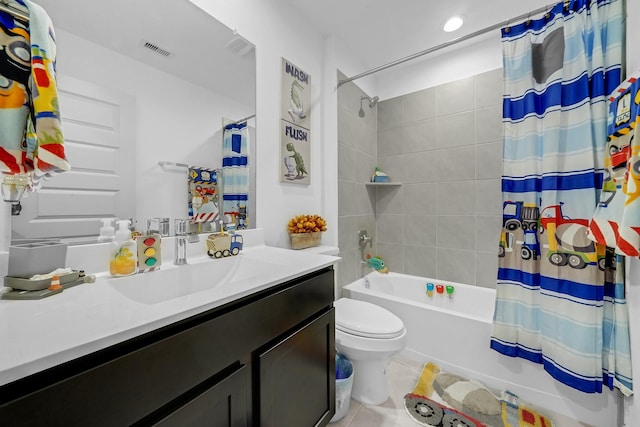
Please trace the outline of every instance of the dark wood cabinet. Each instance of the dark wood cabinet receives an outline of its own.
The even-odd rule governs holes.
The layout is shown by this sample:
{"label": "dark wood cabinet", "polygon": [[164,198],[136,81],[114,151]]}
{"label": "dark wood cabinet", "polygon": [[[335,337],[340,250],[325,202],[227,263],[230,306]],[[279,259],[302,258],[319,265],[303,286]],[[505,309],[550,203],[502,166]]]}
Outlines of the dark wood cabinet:
{"label": "dark wood cabinet", "polygon": [[187,426],[325,426],[334,414],[335,395],[334,293],[333,269],[328,267],[127,341],[0,387],[0,424],[10,426],[126,426],[130,425]]}
{"label": "dark wood cabinet", "polygon": [[333,309],[312,322],[303,326],[300,330],[276,343],[258,356],[259,384],[259,411],[260,425],[265,427],[326,425],[334,414],[335,398],[335,376],[328,377],[327,372],[335,372],[335,327],[334,314]]}

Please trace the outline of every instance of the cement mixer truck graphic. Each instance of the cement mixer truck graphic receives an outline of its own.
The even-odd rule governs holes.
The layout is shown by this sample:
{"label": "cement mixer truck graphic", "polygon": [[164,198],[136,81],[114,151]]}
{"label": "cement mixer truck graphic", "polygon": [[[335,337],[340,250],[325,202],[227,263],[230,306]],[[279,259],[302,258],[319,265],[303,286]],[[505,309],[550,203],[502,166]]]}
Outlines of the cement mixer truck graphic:
{"label": "cement mixer truck graphic", "polygon": [[597,245],[587,237],[588,219],[572,219],[562,214],[562,203],[549,206],[543,209],[540,216],[541,233],[546,233],[548,251],[547,255],[550,263],[557,266],[567,265],[578,270],[584,268],[588,265],[597,265],[599,269],[604,270],[605,266],[605,254],[606,248],[602,245]]}

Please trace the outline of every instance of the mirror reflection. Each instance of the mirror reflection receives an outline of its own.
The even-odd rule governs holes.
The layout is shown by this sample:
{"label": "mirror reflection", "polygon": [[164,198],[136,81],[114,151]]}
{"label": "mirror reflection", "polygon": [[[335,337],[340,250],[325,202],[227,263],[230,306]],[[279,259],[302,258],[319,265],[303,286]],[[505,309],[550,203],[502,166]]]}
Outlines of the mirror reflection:
{"label": "mirror reflection", "polygon": [[[22,198],[22,213],[12,217],[12,239],[63,237],[70,242],[96,242],[102,218],[133,218],[137,228],[143,230],[149,218],[186,218],[190,215],[188,166],[215,171],[223,166],[225,126],[244,119],[249,167],[247,178],[249,183],[244,222],[249,229],[255,226],[255,144],[255,49],[250,43],[187,0],[112,0],[108,2],[93,0],[37,0],[52,19],[56,33],[58,87],[66,150],[72,169],[44,183],[43,188]],[[222,205],[225,210],[239,211],[238,202]]]}

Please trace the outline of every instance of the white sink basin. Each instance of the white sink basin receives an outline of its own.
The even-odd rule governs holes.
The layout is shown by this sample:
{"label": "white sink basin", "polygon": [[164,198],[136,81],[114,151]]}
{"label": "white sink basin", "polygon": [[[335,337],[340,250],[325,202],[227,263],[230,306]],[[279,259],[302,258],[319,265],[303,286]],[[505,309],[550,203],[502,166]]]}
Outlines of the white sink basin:
{"label": "white sink basin", "polygon": [[118,292],[130,300],[145,304],[156,304],[189,296],[202,292],[208,292],[207,299],[215,299],[217,295],[208,295],[218,293],[220,298],[228,297],[243,291],[250,287],[263,284],[271,276],[276,276],[285,265],[261,260],[244,253],[238,255],[219,259],[204,258],[192,261],[188,265],[178,266],[172,265],[162,266],[160,270],[123,277],[106,279],[108,283]]}

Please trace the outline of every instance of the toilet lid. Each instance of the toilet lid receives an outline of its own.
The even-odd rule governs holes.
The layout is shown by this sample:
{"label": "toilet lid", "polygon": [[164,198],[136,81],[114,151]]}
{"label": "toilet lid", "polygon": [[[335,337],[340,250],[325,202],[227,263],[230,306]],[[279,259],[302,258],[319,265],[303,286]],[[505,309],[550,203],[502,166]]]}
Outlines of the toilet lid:
{"label": "toilet lid", "polygon": [[394,338],[400,336],[404,331],[404,325],[401,319],[387,310],[374,304],[363,301],[345,298],[341,298],[334,302],[335,311],[336,329],[353,335],[371,338]]}

